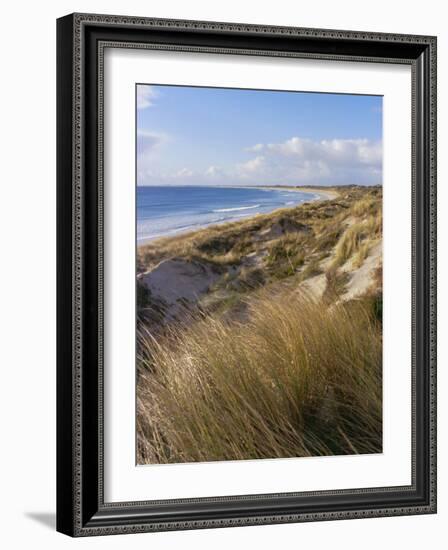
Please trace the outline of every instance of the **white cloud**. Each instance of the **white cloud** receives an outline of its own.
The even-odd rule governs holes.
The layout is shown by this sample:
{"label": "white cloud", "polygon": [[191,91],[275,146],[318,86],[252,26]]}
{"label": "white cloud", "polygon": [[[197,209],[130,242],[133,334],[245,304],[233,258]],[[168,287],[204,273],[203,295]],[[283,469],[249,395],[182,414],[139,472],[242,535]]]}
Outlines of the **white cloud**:
{"label": "white cloud", "polygon": [[382,142],[365,139],[348,139],[314,140],[297,137],[293,137],[283,142],[264,144],[257,144],[249,150],[256,152],[263,151],[263,157],[258,156],[241,165],[246,176],[251,172],[262,178],[264,182],[298,184],[308,183],[325,185],[338,184],[372,184],[381,183],[382,163]]}
{"label": "white cloud", "polygon": [[224,175],[226,175],[225,174],[224,170],[220,167],[213,165],[211,165],[205,170],[204,175],[207,177],[214,178],[218,178]]}
{"label": "white cloud", "polygon": [[154,132],[139,129],[137,132],[137,176],[138,184],[143,184],[156,176],[154,168],[155,161],[160,155],[160,151],[162,147],[168,140],[167,136]]}
{"label": "white cloud", "polygon": [[316,141],[309,139],[294,137],[284,142],[276,144],[267,144],[268,151],[282,155],[294,157],[298,159],[317,160],[340,164],[349,163],[353,164],[358,163],[380,163],[382,155],[382,147],[380,142],[373,142],[367,139],[337,139]]}
{"label": "white cloud", "polygon": [[137,109],[141,110],[149,107],[154,105],[154,99],[158,97],[158,94],[154,87],[146,85],[137,85]]}
{"label": "white cloud", "polygon": [[138,129],[137,132],[137,154],[139,157],[148,155],[154,152],[166,139],[164,135],[157,133]]}
{"label": "white cloud", "polygon": [[182,179],[187,178],[191,178],[194,174],[194,172],[193,171],[189,169],[184,167],[176,172],[174,175],[175,178],[178,178]]}
{"label": "white cloud", "polygon": [[237,168],[238,173],[243,177],[247,177],[254,176],[258,174],[262,173],[265,166],[265,156],[258,156],[246,162],[238,165]]}
{"label": "white cloud", "polygon": [[254,184],[274,185],[278,184],[295,185],[339,185],[350,184],[369,185],[382,183],[382,142],[365,139],[345,139],[313,140],[296,136],[279,143],[259,143],[250,148],[249,160],[226,165],[211,165],[205,168],[186,166],[173,166],[171,170],[161,170],[158,161],[161,156],[158,150],[167,138],[156,133],[139,133],[139,144],[143,152],[139,157],[139,182],[146,184],[192,184],[240,184],[249,185]]}
{"label": "white cloud", "polygon": [[263,144],[259,143],[247,148],[246,147],[246,151],[251,152],[259,152],[263,150],[265,146]]}

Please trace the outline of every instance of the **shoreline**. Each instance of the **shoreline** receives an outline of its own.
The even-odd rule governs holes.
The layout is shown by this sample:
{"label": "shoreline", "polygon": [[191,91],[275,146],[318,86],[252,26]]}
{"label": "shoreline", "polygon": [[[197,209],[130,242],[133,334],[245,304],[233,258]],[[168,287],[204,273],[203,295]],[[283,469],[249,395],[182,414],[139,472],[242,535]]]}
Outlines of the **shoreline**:
{"label": "shoreline", "polygon": [[317,195],[320,198],[313,199],[313,201],[330,200],[337,198],[339,196],[339,192],[333,189],[325,190],[321,188],[305,187],[299,187],[277,186],[254,186],[254,188],[260,189],[275,190],[279,190],[279,189],[290,192],[299,192],[301,193]]}
{"label": "shoreline", "polygon": [[[216,225],[172,238],[160,239],[138,251],[136,270],[136,312],[142,336],[138,340],[138,464],[200,462],[207,452],[207,460],[250,458],[273,454],[265,439],[279,441],[276,426],[288,423],[297,427],[297,438],[288,430],[275,456],[330,455],[382,452],[382,380],[383,318],[382,189],[341,188],[336,200],[317,200],[224,225]],[[209,420],[219,410],[224,410],[230,401],[235,412],[230,442],[224,456],[222,442],[226,437],[221,424]],[[262,424],[263,432],[254,428],[254,420],[265,417],[267,408],[275,422]],[[333,436],[343,420],[347,424],[338,443]],[[315,452],[302,447],[303,440],[317,443]],[[245,432],[258,439],[246,445]],[[306,393],[289,391],[297,386],[305,388]],[[304,424],[297,422],[297,410],[305,419]],[[326,360],[334,355],[340,362]],[[199,438],[192,443],[190,433]],[[242,357],[248,368],[241,368]],[[257,383],[261,392],[252,391]],[[366,414],[359,419],[358,409]],[[189,407],[193,400],[199,407]]]}
{"label": "shoreline", "polygon": [[[313,195],[318,197],[297,204],[291,208],[293,208],[309,202],[319,202],[327,200],[331,200],[339,196],[338,192],[332,189],[326,190],[322,190],[321,188],[315,189],[312,187],[305,187],[301,188],[297,187],[279,186],[251,186],[250,188],[279,191],[296,192]],[[179,236],[184,236],[208,228],[244,220],[238,219],[231,220],[221,222],[208,224],[191,231],[182,231],[172,234],[162,235],[155,237],[144,238],[136,242],[136,248],[139,249],[154,243],[159,240],[164,239],[175,238]],[[270,214],[276,211],[289,208],[288,206],[277,208],[265,214]],[[255,214],[252,216],[248,216],[244,218],[245,221],[260,214]]]}
{"label": "shoreline", "polygon": [[334,189],[330,189],[326,190],[320,188],[316,189],[312,187],[305,187],[301,188],[296,188],[297,191],[307,193],[312,193],[316,194],[320,196],[320,198],[315,200],[331,200],[335,199],[339,196],[339,192],[338,191]]}

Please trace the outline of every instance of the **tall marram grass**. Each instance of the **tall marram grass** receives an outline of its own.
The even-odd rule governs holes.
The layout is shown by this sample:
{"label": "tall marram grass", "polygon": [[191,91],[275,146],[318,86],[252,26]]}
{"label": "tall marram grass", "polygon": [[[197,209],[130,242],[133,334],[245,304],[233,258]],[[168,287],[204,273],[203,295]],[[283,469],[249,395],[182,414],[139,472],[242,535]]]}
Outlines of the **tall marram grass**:
{"label": "tall marram grass", "polygon": [[360,301],[326,307],[302,294],[290,292],[273,296],[262,293],[255,300],[251,300],[248,319],[244,323],[228,322],[212,317],[192,322],[188,328],[171,328],[169,334],[157,341],[148,334],[142,334],[140,350],[137,427],[139,464],[289,457],[380,452],[382,447],[381,329],[369,307]]}
{"label": "tall marram grass", "polygon": [[368,251],[365,244],[368,240],[370,244],[381,236],[382,226],[382,214],[374,216],[370,216],[362,221],[349,226],[342,235],[335,248],[335,255],[333,265],[336,267],[341,265],[364,248],[358,258],[359,266],[367,255]]}

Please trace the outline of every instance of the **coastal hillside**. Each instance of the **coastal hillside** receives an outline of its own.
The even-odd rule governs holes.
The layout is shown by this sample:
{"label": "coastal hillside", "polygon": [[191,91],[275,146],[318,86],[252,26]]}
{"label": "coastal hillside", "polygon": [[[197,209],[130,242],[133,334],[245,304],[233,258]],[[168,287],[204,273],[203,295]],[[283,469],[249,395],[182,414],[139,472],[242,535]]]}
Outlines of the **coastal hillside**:
{"label": "coastal hillside", "polygon": [[158,240],[139,247],[137,260],[138,350],[137,434],[139,463],[245,459],[382,452],[381,350],[382,288],[382,189],[378,187],[340,187],[332,189],[333,197],[223,225],[212,226],[195,232]]}
{"label": "coastal hillside", "polygon": [[325,301],[345,300],[362,295],[379,285],[382,258],[381,249],[382,217],[382,188],[338,188],[336,199],[311,202],[289,209],[282,209],[270,214],[252,217],[247,220],[214,226],[192,233],[157,240],[138,249],[137,277],[139,316],[149,323],[153,320],[158,323],[182,318],[187,312],[199,309],[203,312],[241,310],[247,298],[264,286],[277,291],[284,286],[300,288]]}

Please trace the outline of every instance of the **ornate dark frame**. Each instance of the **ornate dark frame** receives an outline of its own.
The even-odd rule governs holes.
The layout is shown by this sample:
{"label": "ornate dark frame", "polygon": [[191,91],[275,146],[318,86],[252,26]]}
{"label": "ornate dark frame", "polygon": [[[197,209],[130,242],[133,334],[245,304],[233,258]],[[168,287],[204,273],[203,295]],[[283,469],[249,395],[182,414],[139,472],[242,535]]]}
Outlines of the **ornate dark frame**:
{"label": "ornate dark frame", "polygon": [[[58,307],[57,436],[57,530],[72,536],[80,536],[277,523],[436,513],[436,128],[436,37],[176,20],[85,14],[73,14],[57,20],[57,155]],[[172,500],[168,501],[105,503],[103,498],[102,393],[102,287],[103,191],[102,168],[103,49],[110,46],[209,52],[407,64],[412,66],[413,133],[412,160],[413,319],[412,390],[413,429],[412,485],[401,487]]]}

